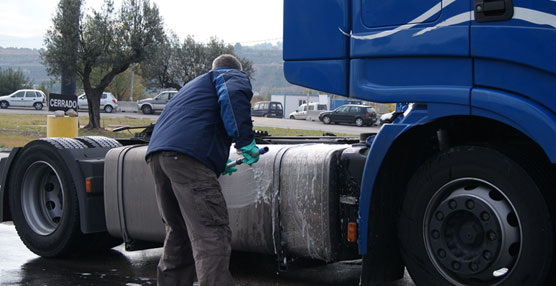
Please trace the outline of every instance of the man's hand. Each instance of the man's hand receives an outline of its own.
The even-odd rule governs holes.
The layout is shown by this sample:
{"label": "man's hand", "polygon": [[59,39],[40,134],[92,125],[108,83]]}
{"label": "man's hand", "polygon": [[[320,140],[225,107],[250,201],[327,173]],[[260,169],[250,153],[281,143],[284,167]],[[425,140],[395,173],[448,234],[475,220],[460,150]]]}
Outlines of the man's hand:
{"label": "man's hand", "polygon": [[[258,157],[259,148],[256,146],[254,138],[253,140],[250,144],[240,148],[241,152],[242,150],[242,155],[244,156],[243,163],[247,164],[250,166],[254,163],[256,163],[259,159],[259,155]],[[257,154],[254,157],[253,154]]]}
{"label": "man's hand", "polygon": [[[235,173],[238,169],[237,168],[232,166],[232,167],[225,166],[227,167],[225,169],[223,173],[222,171],[222,175],[229,175],[231,176],[234,171]],[[227,165],[232,162],[232,160],[230,159],[228,159],[226,165]]]}

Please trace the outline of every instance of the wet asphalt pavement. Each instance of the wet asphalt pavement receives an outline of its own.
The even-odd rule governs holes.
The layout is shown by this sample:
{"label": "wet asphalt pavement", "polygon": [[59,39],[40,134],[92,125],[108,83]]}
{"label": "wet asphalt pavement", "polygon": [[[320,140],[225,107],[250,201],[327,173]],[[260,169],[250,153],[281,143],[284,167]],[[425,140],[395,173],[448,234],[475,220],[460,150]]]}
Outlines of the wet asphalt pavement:
{"label": "wet asphalt pavement", "polygon": [[[123,251],[123,246],[119,246],[106,253],[78,259],[47,259],[39,257],[28,250],[20,240],[11,222],[0,223],[0,285],[124,285],[128,286],[143,285],[156,285],[156,267],[162,249],[157,249],[129,252]],[[231,268],[237,286],[249,285],[276,286],[357,285],[360,272],[360,266],[358,262],[345,262],[326,265],[317,264],[313,262],[297,261],[291,264],[288,272],[277,274],[274,257],[241,253],[234,253],[232,257]],[[407,274],[404,279],[387,286],[414,286]]]}

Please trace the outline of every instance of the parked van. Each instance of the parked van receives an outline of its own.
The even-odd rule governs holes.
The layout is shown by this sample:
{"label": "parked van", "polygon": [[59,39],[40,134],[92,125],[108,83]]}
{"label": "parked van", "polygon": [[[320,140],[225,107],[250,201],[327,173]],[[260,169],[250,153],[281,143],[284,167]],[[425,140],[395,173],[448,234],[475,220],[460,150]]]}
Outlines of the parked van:
{"label": "parked van", "polygon": [[256,104],[252,107],[251,114],[253,116],[272,117],[279,118],[283,118],[283,107],[281,103],[280,102],[270,101],[261,101],[261,102],[254,103]]}
{"label": "parked van", "polygon": [[301,119],[310,120],[314,121],[319,119],[319,115],[321,112],[328,111],[328,108],[326,104],[318,103],[311,103],[307,104],[303,104],[298,107],[295,111],[289,114],[289,118],[292,119]]}

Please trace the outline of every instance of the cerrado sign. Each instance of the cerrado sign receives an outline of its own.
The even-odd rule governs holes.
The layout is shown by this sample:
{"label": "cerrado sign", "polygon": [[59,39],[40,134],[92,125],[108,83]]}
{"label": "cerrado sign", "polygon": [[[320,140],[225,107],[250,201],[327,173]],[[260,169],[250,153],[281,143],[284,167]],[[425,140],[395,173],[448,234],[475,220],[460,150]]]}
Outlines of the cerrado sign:
{"label": "cerrado sign", "polygon": [[50,93],[48,103],[49,111],[54,111],[61,110],[66,111],[70,109],[73,109],[77,111],[78,107],[78,103],[77,96],[75,95],[65,95],[53,93]]}

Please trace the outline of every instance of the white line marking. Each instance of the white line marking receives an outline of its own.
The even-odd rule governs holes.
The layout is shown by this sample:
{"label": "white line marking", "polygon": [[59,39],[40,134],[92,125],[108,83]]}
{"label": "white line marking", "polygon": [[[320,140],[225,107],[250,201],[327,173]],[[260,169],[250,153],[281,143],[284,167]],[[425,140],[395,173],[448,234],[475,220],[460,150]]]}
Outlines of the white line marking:
{"label": "white line marking", "polygon": [[431,31],[435,30],[439,28],[450,26],[466,22],[473,20],[474,16],[474,15],[471,10],[457,15],[450,18],[432,27],[428,27],[412,35],[415,36],[419,36]]}
{"label": "white line marking", "polygon": [[[514,7],[514,14],[513,19],[518,19],[539,25],[549,25],[556,29],[556,15],[554,15],[547,13],[526,8],[518,7]],[[556,0],[552,0],[552,1],[556,1]]]}
{"label": "white line marking", "polygon": [[[386,37],[392,35],[401,31],[409,29],[425,21],[437,13],[441,11],[441,9],[447,7],[457,0],[444,0],[437,4],[421,15],[409,22],[410,24],[406,24],[399,26],[394,29],[385,31],[370,35],[362,36],[358,36],[349,34],[352,38],[360,40],[369,40]],[[344,32],[340,29],[340,31],[345,35],[349,35]]]}

